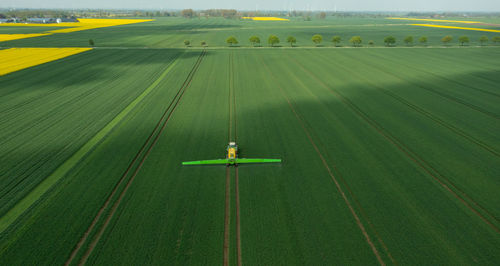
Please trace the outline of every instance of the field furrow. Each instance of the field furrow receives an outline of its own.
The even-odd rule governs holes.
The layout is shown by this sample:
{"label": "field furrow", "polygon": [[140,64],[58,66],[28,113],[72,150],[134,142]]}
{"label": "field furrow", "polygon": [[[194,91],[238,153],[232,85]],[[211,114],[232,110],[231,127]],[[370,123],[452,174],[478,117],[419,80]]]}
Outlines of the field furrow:
{"label": "field furrow", "polygon": [[[16,245],[23,243],[26,238],[35,243],[40,243],[48,238],[55,237],[61,240],[58,245],[53,245],[44,249],[38,249],[36,261],[41,262],[51,262],[55,254],[66,254],[68,255],[57,259],[58,264],[63,264],[69,257],[74,245],[65,245],[69,242],[76,244],[84,232],[88,228],[109,194],[117,184],[120,177],[131,161],[155,125],[152,121],[157,121],[164,111],[165,102],[173,99],[177,90],[171,88],[179,88],[187,74],[184,67],[194,63],[194,54],[187,52],[167,78],[158,84],[159,88],[155,90],[142,101],[132,111],[116,129],[73,169],[51,191],[50,195],[45,196],[43,201],[36,205],[36,208],[30,209],[20,220],[28,220],[33,222],[15,225],[2,235],[10,240],[2,243],[0,257],[8,257],[10,261],[25,262],[30,259],[19,255]],[[46,220],[33,217],[43,217],[48,215],[56,218],[62,224],[72,224],[72,230],[57,231],[59,229],[50,230]],[[11,232],[26,232],[13,236]],[[34,238],[30,235],[34,232],[38,237]],[[165,56],[160,52],[156,57]]]}
{"label": "field furrow", "polygon": [[[341,111],[342,107],[339,111],[340,106],[334,108],[336,106],[335,101],[331,102],[328,98],[327,94],[321,94],[322,89],[318,90],[319,88],[315,85],[316,83],[320,87],[322,86],[320,82],[313,80],[309,78],[304,79],[293,78],[294,82],[298,85],[302,83],[303,90],[309,90],[308,95],[300,93],[300,89],[299,91],[292,89],[297,85],[293,86],[291,82],[285,83],[284,87],[288,90],[296,91],[295,95],[304,101],[316,95],[322,98],[316,98],[320,101],[317,102],[327,104],[328,108],[322,111],[318,111],[311,113],[314,109],[318,109],[308,105],[304,105],[308,108],[304,109],[307,115],[311,114],[307,121],[311,122],[311,127],[314,128],[316,133],[322,141],[322,146],[325,150],[327,157],[332,157],[337,158],[342,162],[344,156],[356,156],[351,153],[346,153],[348,149],[344,148],[345,150],[341,153],[346,155],[340,155],[337,151],[336,155],[331,155],[332,150],[331,150],[330,146],[339,146],[343,145],[342,143],[342,139],[349,135],[358,135],[359,133],[354,134],[352,133],[335,133],[335,135],[340,134],[337,138],[331,135],[333,132],[338,131],[341,124],[321,123],[319,124],[315,122],[314,123],[311,121],[329,121],[333,122],[332,119],[334,117],[320,119],[322,118],[319,118],[329,113],[340,115],[341,112],[344,116],[346,115],[345,111]],[[346,168],[349,169],[347,173],[351,173],[346,181],[354,192],[354,195],[364,195],[362,196],[358,196],[358,200],[361,204],[365,210],[365,211],[370,218],[371,222],[377,230],[379,235],[381,235],[395,260],[400,262],[405,261],[409,258],[408,254],[404,255],[407,257],[401,257],[401,251],[404,245],[398,244],[398,248],[396,248],[390,244],[393,240],[393,237],[383,236],[385,235],[383,227],[377,226],[377,220],[379,220],[379,215],[374,215],[372,211],[370,206],[362,202],[367,198],[366,191],[364,193],[360,193],[359,190],[362,187],[366,186],[367,184],[360,187],[360,184],[353,181],[351,181],[359,178],[352,179],[358,175],[353,172],[353,168],[349,167],[349,165],[353,164],[353,158],[351,158],[349,163],[338,163],[336,164],[340,172],[345,174]],[[388,187],[385,189],[378,188],[373,190],[378,192],[378,197],[382,197],[381,191],[384,190],[393,189],[396,184],[401,182],[404,180],[398,180],[398,175],[393,175],[396,173],[392,173],[388,175],[378,181]],[[412,185],[415,187],[420,187],[420,189],[424,191],[428,194],[429,185],[433,187],[432,182],[425,181],[422,183],[419,179],[425,178],[426,173],[420,170],[417,170],[418,166],[408,167],[410,168],[414,168],[416,171],[412,175],[416,175],[420,177],[414,180],[418,185]],[[453,200],[453,196],[450,198],[442,193],[446,193],[446,190],[438,189],[439,193],[434,195],[440,197],[449,198],[445,200],[446,204],[443,204],[443,200],[438,200],[435,202],[440,202],[439,204],[447,205],[451,204],[452,206],[460,203],[458,199]],[[381,157],[379,164],[378,162],[377,167],[366,173],[360,175],[367,177],[375,175],[376,176],[385,176],[372,171],[375,169],[377,169],[384,168],[393,168],[385,163],[381,163],[386,160]],[[300,77],[304,76],[297,71],[304,71],[302,69],[295,70],[295,68],[285,67],[285,64],[279,64],[279,66],[276,66],[275,69],[288,69],[289,75],[291,77]],[[399,153],[392,148],[388,150],[393,150],[392,152],[384,151],[388,147],[384,148],[379,147],[376,149],[379,149],[377,154],[383,153],[385,157],[391,154],[395,155]],[[419,223],[425,223],[417,227],[420,228],[428,228],[430,225],[428,220],[422,218],[426,216],[424,216],[419,219],[414,220],[414,222]],[[422,204],[415,202],[407,206],[420,206],[418,209],[421,217],[422,215],[421,211],[423,206],[426,206],[427,203]],[[457,223],[453,220],[449,220],[446,216],[438,215],[440,218],[444,220],[440,223],[450,223],[454,224]],[[367,134],[362,142],[366,142],[371,146],[367,146],[362,150],[366,150],[369,147],[374,145],[374,140],[370,140],[371,138],[366,139]],[[397,159],[398,163],[396,164],[399,168],[404,161],[407,161],[406,164],[410,163],[410,164],[414,163],[410,160],[409,161],[405,160]],[[418,191],[412,198],[418,202],[424,200],[419,195]],[[461,220],[469,216],[466,206],[463,211]],[[387,140],[381,139],[379,139],[380,144],[387,147]],[[360,121],[363,125],[363,119],[360,120],[356,118],[349,120],[345,117],[344,121]],[[419,237],[410,237],[411,234],[407,231],[405,238],[409,237],[415,241]],[[432,219],[438,219],[436,213],[432,214],[433,210],[428,217],[435,217]],[[313,62],[311,61],[305,61],[302,56],[299,61],[304,62]],[[386,179],[393,180],[392,183],[386,183],[385,181]],[[438,234],[433,237],[429,236],[430,238],[434,238],[434,242],[437,235],[438,237],[441,234]],[[370,183],[373,189],[374,184],[373,180]],[[394,204],[395,202],[389,204],[389,201],[384,201],[386,203],[390,205]],[[392,197],[402,192],[396,190],[398,192],[394,195],[390,197]],[[315,70],[311,64],[308,64],[308,66]],[[405,171],[406,175],[412,173],[408,171]],[[332,142],[332,138],[336,140],[335,142]],[[362,167],[358,170],[354,172],[364,169]],[[416,234],[419,235],[424,232],[420,232]],[[367,179],[365,177],[364,182],[367,182]],[[432,201],[436,199],[429,199],[426,199]],[[487,223],[484,223],[485,226],[488,227]],[[440,245],[445,245],[443,241]],[[327,128],[333,126],[330,130]],[[453,225],[451,228],[455,227],[457,225]],[[336,111],[331,110],[333,107]],[[378,207],[380,208],[381,206],[379,203]],[[393,228],[397,228],[397,226],[393,226]],[[406,230],[408,230],[407,226],[405,226]],[[355,123],[353,122],[349,122],[350,124]],[[422,188],[427,187],[427,190]],[[480,222],[480,217],[477,217]],[[305,85],[309,83],[311,85]],[[349,106],[347,110],[350,110]],[[454,214],[456,218],[457,214]],[[418,232],[421,229],[417,229]],[[488,231],[484,231],[485,234]],[[394,233],[390,234],[394,236]],[[494,235],[490,235],[490,239],[491,237]],[[461,258],[465,260],[465,257]],[[439,248],[435,251],[440,250]],[[393,157],[393,162],[395,160]],[[380,209],[379,211],[383,213]],[[490,232],[486,234],[491,234]],[[356,116],[354,111],[353,115],[354,114]],[[383,201],[382,199],[382,198],[379,199]],[[321,77],[325,77],[324,75]],[[329,132],[329,136],[327,132]],[[395,208],[395,210],[399,208]],[[450,243],[446,244],[449,245]],[[307,82],[304,81],[307,80]],[[424,252],[430,252],[429,251]],[[416,192],[411,193],[416,193]]]}
{"label": "field furrow", "polygon": [[[295,12],[271,19],[232,18],[229,10],[196,11],[192,19],[188,10],[144,13],[153,19],[84,19],[79,23],[40,24],[8,23],[0,24],[0,188],[0,265],[405,265],[496,265],[500,258],[500,70],[498,35],[480,30],[497,29],[500,19],[493,14],[470,13],[471,17],[451,17],[446,13],[444,19],[418,17],[445,27],[415,27],[408,22],[412,17],[389,19],[374,13],[327,12],[309,15]],[[361,45],[353,46],[351,37],[360,35]],[[89,16],[106,15],[99,11],[87,10]],[[268,38],[274,34],[280,41],[271,45]],[[463,23],[468,23],[479,30],[464,30]],[[12,10],[5,14],[22,14],[32,11]],[[442,37],[446,35],[454,36],[448,44]],[[130,11],[110,12],[118,17]]]}
{"label": "field furrow", "polygon": [[[139,72],[142,78],[133,78],[129,80],[121,78],[121,74],[137,72],[137,68],[132,64],[139,64],[151,59],[152,54],[148,52],[128,63],[128,58],[120,65],[117,60],[126,58],[127,53],[119,53],[102,51],[94,52],[80,56],[93,58],[108,55],[113,59],[115,69],[111,68],[110,79],[105,81],[97,79],[91,80],[86,80],[86,76],[80,76],[82,83],[75,82],[70,86],[63,84],[54,84],[50,86],[48,82],[40,82],[43,77],[35,76],[27,82],[14,83],[16,75],[5,76],[5,86],[1,89],[7,91],[20,86],[25,86],[21,91],[9,95],[20,103],[24,101],[31,102],[5,112],[3,117],[12,122],[2,124],[0,136],[2,145],[0,150],[2,157],[10,159],[3,161],[1,167],[0,182],[2,182],[1,198],[2,204],[0,209],[3,214],[35,187],[57,169],[95,136],[101,129],[112,121],[123,109],[137,98],[148,87],[143,85],[159,75],[162,68],[157,66],[143,67]],[[66,63],[70,65],[77,63],[80,57],[60,64],[53,62],[43,68],[56,68],[61,76],[67,68]],[[32,102],[31,93],[36,93],[38,98],[54,98],[50,100]],[[50,88],[56,87],[55,91],[48,96],[43,95],[47,85]],[[163,55],[163,60],[171,60],[177,53],[168,53]],[[93,73],[99,72],[103,74],[100,68],[94,68]],[[77,67],[71,74],[79,72]],[[122,90],[124,82],[129,84]],[[96,115],[99,119],[93,119]]]}

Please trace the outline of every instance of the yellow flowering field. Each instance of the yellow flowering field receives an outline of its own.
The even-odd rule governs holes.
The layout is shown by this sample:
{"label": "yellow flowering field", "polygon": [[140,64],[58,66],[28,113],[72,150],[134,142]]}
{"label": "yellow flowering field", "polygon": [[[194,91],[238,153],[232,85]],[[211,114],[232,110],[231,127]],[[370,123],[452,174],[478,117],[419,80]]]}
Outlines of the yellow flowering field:
{"label": "yellow flowering field", "polygon": [[66,57],[76,54],[91,50],[91,48],[9,48],[11,49],[0,50],[0,58],[3,58],[0,62],[0,76],[20,70],[45,63]]}
{"label": "yellow flowering field", "polygon": [[487,29],[479,28],[460,27],[452,26],[440,25],[426,24],[412,24],[410,25],[417,26],[430,27],[441,28],[454,29],[471,30],[476,31],[491,32],[495,32],[499,33],[500,31],[500,30]]}
{"label": "yellow flowering field", "polygon": [[21,39],[35,37],[50,35],[52,34],[44,33],[40,33],[42,34],[0,34],[0,42],[5,41],[7,41]]}
{"label": "yellow flowering field", "polygon": [[49,35],[59,33],[67,33],[86,30],[93,29],[115,26],[122,25],[152,21],[154,20],[120,19],[79,19],[78,18],[79,22],[72,22],[44,24],[33,24],[15,23],[17,24],[8,23],[0,24],[0,26],[6,26],[10,27],[12,26],[21,27],[26,26],[33,27],[31,26],[42,27],[66,27],[62,29],[47,31],[46,33],[36,34],[0,34],[0,42],[5,41]]}
{"label": "yellow flowering field", "polygon": [[460,23],[473,24],[480,23],[482,22],[472,21],[466,21],[450,20],[432,19],[426,19],[408,18],[388,18],[386,19],[403,20],[420,21],[438,22],[445,22],[456,23]]}
{"label": "yellow flowering field", "polygon": [[241,17],[244,19],[250,19],[256,21],[289,21],[289,19],[280,18],[276,17]]}
{"label": "yellow flowering field", "polygon": [[[75,27],[49,31],[51,33],[65,33],[92,29],[108,27],[114,26],[131,24],[138,23],[154,21],[150,19],[148,20],[126,19],[79,19],[79,23],[74,23],[75,24],[79,24]],[[70,24],[69,22],[65,24]]]}

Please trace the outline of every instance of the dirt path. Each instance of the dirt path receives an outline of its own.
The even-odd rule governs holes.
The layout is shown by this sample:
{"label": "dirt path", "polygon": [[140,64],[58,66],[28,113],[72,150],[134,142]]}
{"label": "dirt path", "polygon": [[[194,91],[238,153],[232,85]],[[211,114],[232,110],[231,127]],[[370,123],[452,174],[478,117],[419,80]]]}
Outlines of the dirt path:
{"label": "dirt path", "polygon": [[[356,222],[364,237],[380,265],[386,265],[382,259],[377,249],[373,243],[364,226],[349,200],[344,192],[337,179],[331,170],[323,155],[316,144],[310,132],[307,128],[303,119],[298,113],[291,102],[290,98],[286,95],[281,85],[277,84],[278,87],[282,95],[285,99],[290,109],[294,115],[301,126],[309,141],[313,147],[332,180],[347,206]],[[271,72],[271,70],[263,60],[261,60],[262,65],[266,68],[268,73],[276,80],[278,80],[276,76]]]}
{"label": "dirt path", "polygon": [[113,199],[118,192],[122,184],[126,181],[129,174],[138,161],[138,165],[117,199],[111,208],[104,223],[101,227],[94,239],[90,244],[87,250],[80,261],[79,265],[83,265],[86,261],[97,244],[112,218],[128,189],[139,171],[164,130],[167,124],[182,98],[186,90],[190,85],[194,75],[200,64],[205,54],[203,50],[198,59],[172,101],[170,103],[153,130],[124,173],[105,202],[80,240],[71,254],[65,265],[71,264],[80,251],[82,247],[87,241],[91,233],[97,230],[96,226],[103,216],[105,210],[107,210]]}
{"label": "dirt path", "polygon": [[[427,173],[444,188],[448,191],[494,230],[500,234],[500,228],[489,220],[498,221],[498,219],[487,210],[469,196],[463,191],[459,189],[456,185],[438,171],[423,159],[402,143],[396,138],[386,131],[351,101],[335,90],[331,88],[322,81],[313,73],[296,61],[295,62],[300,68],[307,73],[325,88],[330,91],[357,115],[387,140],[400,150],[418,166]],[[486,214],[482,214],[479,210],[483,211]]]}

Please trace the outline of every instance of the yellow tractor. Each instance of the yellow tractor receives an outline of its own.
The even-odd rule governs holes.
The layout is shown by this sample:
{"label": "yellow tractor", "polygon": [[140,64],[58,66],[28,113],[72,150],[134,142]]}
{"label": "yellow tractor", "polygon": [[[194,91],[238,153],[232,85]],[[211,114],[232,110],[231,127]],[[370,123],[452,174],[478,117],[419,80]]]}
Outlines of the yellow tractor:
{"label": "yellow tractor", "polygon": [[237,146],[235,142],[229,142],[229,145],[227,147],[227,159],[231,160],[235,160],[237,156]]}

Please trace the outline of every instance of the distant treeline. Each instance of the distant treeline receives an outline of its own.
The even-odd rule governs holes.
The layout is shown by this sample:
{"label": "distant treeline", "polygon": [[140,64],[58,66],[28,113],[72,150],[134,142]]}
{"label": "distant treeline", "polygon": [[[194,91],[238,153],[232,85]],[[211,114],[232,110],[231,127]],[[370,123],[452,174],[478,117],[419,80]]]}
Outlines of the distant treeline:
{"label": "distant treeline", "polygon": [[94,10],[90,9],[78,10],[71,10],[57,9],[53,10],[47,9],[21,9],[5,10],[0,10],[0,19],[11,18],[56,18],[95,17],[180,17],[192,18],[213,17],[222,17],[232,19],[244,17],[261,16],[296,17],[301,17],[305,20],[311,20],[312,18],[323,19],[327,17],[365,17],[372,18],[392,16],[425,17],[500,17],[500,12],[408,12],[355,12],[313,11],[302,11],[298,10],[286,11],[240,11],[233,9],[218,9],[196,10],[192,9],[176,10]]}
{"label": "distant treeline", "polygon": [[0,19],[11,18],[73,18],[75,17],[72,11],[58,10],[38,10],[28,9],[25,9],[21,10],[14,10],[2,12],[0,12]]}

